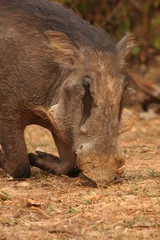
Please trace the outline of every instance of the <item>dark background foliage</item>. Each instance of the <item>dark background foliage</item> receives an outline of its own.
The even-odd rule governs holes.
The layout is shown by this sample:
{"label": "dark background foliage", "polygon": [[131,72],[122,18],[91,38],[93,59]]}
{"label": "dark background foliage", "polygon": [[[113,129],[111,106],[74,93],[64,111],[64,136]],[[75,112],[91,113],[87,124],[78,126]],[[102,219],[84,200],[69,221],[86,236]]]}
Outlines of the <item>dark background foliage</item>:
{"label": "dark background foliage", "polygon": [[127,31],[133,32],[137,42],[137,47],[134,49],[133,54],[138,57],[141,62],[145,62],[149,56],[155,54],[159,53],[160,49],[160,0],[56,0],[56,2],[62,3],[66,6],[80,13],[82,17],[90,22],[96,26],[98,26],[106,30],[112,36],[117,40],[121,39]]}

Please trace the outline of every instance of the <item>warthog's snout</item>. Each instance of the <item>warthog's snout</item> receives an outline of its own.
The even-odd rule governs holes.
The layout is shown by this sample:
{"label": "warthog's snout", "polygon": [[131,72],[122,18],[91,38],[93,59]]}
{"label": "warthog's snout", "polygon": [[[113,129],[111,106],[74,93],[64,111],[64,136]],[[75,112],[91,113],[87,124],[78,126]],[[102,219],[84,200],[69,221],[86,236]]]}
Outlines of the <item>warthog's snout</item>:
{"label": "warthog's snout", "polygon": [[[99,186],[105,185],[113,180],[116,176],[116,174],[119,175],[123,173],[122,166],[123,166],[125,162],[124,153],[118,148],[115,154],[114,155],[108,154],[99,154],[95,152],[92,153],[88,155],[81,154],[79,153],[77,157],[77,166],[81,169],[82,169],[84,175],[88,178],[94,182]],[[81,148],[83,148],[82,145]]]}

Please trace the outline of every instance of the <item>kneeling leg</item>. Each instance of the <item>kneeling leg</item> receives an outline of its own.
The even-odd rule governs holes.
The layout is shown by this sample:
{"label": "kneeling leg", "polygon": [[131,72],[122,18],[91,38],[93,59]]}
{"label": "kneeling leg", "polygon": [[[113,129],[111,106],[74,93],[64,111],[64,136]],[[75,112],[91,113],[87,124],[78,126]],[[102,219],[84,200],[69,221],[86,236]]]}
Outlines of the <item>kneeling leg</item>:
{"label": "kneeling leg", "polygon": [[30,177],[30,166],[26,148],[24,137],[24,131],[20,125],[15,122],[13,127],[13,123],[11,124],[6,121],[2,120],[0,120],[0,144],[1,148],[0,159],[0,167],[4,169],[9,175],[15,178],[26,178]]}

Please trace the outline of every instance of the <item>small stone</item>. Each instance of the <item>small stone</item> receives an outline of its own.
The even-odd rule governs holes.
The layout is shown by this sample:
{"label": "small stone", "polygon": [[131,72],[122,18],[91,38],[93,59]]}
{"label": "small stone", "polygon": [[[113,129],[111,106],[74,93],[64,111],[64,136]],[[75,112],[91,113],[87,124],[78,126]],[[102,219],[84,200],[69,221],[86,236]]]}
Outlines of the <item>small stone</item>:
{"label": "small stone", "polygon": [[8,198],[7,194],[3,193],[4,192],[0,192],[0,199],[4,201],[8,199]]}
{"label": "small stone", "polygon": [[118,231],[122,229],[124,227],[122,226],[115,226],[115,231]]}
{"label": "small stone", "polygon": [[20,187],[29,187],[30,185],[30,183],[23,181],[22,182],[18,182],[17,186]]}
{"label": "small stone", "polygon": [[27,204],[28,207],[39,207],[43,204],[32,199],[28,199]]}
{"label": "small stone", "polygon": [[144,145],[141,149],[141,153],[145,153],[149,151],[149,147],[145,146]]}

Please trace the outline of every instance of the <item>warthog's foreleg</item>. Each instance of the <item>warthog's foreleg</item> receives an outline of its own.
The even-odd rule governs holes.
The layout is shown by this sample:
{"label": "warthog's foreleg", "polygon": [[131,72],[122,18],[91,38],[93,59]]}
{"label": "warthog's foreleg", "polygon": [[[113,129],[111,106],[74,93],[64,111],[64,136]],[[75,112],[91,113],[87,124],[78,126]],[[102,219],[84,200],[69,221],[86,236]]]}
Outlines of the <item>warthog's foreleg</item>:
{"label": "warthog's foreleg", "polygon": [[31,165],[34,166],[38,167],[43,170],[47,171],[54,174],[63,175],[67,175],[74,176],[78,174],[80,172],[78,168],[76,168],[76,154],[73,152],[72,147],[67,144],[66,144],[59,139],[59,138],[54,136],[55,141],[59,154],[60,157],[55,156],[51,154],[48,154],[44,152],[36,151],[36,154],[30,153],[28,154],[30,162]]}

